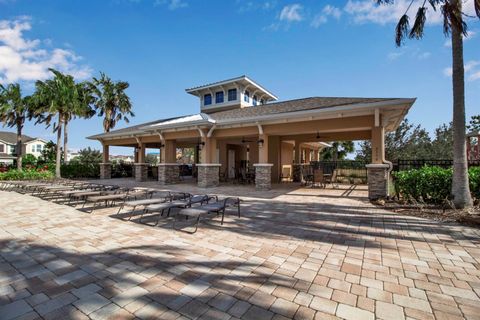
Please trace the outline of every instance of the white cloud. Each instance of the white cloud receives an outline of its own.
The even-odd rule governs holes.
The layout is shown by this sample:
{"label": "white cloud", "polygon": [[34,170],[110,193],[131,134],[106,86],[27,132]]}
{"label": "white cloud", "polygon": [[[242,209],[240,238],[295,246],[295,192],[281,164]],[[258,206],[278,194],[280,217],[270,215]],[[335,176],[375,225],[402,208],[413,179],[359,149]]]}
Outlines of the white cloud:
{"label": "white cloud", "polygon": [[311,25],[312,27],[317,28],[321,25],[327,23],[329,17],[332,17],[338,20],[341,17],[342,13],[341,9],[338,8],[334,6],[328,5],[326,5],[322,10],[321,12],[314,16],[313,21],[312,19]]}
{"label": "white cloud", "polygon": [[165,5],[169,8],[168,9],[173,11],[174,10],[182,8],[188,7],[188,3],[186,1],[180,0],[156,0],[154,3],[155,6],[160,6]]}
{"label": "white cloud", "polygon": [[[464,64],[464,69],[465,77],[468,81],[472,81],[479,80],[480,78],[480,61],[475,60],[471,60]],[[452,67],[448,67],[443,69],[443,74],[446,76],[451,77],[452,75]]]}
{"label": "white cloud", "polygon": [[408,58],[420,60],[425,60],[431,57],[431,52],[426,51],[422,51],[421,49],[417,47],[404,46],[400,48],[398,48],[394,51],[389,53],[388,54],[387,56],[388,60],[393,61],[398,59],[403,56],[407,57]]}
{"label": "white cloud", "polygon": [[[369,0],[348,0],[348,1],[343,10],[350,15],[355,23],[375,23],[383,25],[390,23],[396,23],[406,11],[412,1],[410,0],[397,0],[388,5],[377,5],[375,1]],[[437,10],[435,11],[427,3],[427,24],[439,24],[443,22],[440,6],[437,5]],[[463,12],[468,15],[472,16],[476,16],[474,8],[474,0],[463,0]],[[408,12],[411,21],[414,21],[417,10],[425,1],[414,1]]]}
{"label": "white cloud", "polygon": [[268,1],[253,1],[237,0],[236,2],[238,6],[238,13],[242,13],[259,10],[264,10],[266,11],[271,10],[276,7],[277,3],[277,1],[276,0]]}
{"label": "white cloud", "polygon": [[304,19],[303,14],[303,6],[299,4],[291,4],[293,5],[288,5],[284,7],[281,11],[279,18],[280,21],[293,22],[299,22],[303,20]]}
{"label": "white cloud", "polygon": [[29,81],[42,80],[47,78],[51,75],[47,68],[53,68],[70,74],[79,79],[84,79],[89,77],[92,72],[91,68],[85,65],[79,65],[81,57],[75,54],[72,50],[68,50],[59,48],[47,49],[43,47],[41,39],[29,39],[24,36],[24,32],[31,30],[31,19],[28,17],[21,17],[14,20],[0,20],[0,83],[6,83],[22,81]]}

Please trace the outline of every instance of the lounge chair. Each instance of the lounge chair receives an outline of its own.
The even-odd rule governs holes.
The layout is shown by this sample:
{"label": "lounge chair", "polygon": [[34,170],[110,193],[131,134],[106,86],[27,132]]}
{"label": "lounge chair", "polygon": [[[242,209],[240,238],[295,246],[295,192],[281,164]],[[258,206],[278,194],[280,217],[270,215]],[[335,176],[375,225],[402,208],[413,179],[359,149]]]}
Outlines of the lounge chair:
{"label": "lounge chair", "polygon": [[159,223],[161,218],[166,211],[167,217],[170,215],[171,209],[178,208],[186,208],[191,207],[196,204],[200,204],[201,205],[208,202],[212,197],[205,195],[190,195],[187,199],[172,201],[159,204],[155,204],[147,206],[141,216],[139,222],[142,222],[143,214],[150,214],[154,213],[159,216],[155,225]]}
{"label": "lounge chair", "polygon": [[219,201],[218,199],[213,203],[208,203],[197,207],[193,207],[185,208],[179,211],[175,217],[173,228],[176,230],[180,230],[175,228],[175,222],[177,222],[177,217],[184,216],[188,219],[189,218],[194,218],[196,219],[194,231],[188,233],[194,233],[197,231],[200,218],[205,215],[212,213],[222,214],[221,225],[223,225],[225,212],[226,208],[231,207],[237,207],[238,217],[240,217],[240,199],[238,198],[228,197]]}
{"label": "lounge chair", "polygon": [[99,203],[105,202],[105,207],[107,207],[110,200],[112,206],[116,202],[121,201],[125,202],[129,199],[137,199],[141,197],[147,198],[153,195],[154,191],[149,189],[134,189],[132,190],[120,190],[117,192],[111,194],[90,196],[86,197],[84,207],[86,203],[93,203],[93,205],[89,212],[92,213],[96,208]]}
{"label": "lounge chair", "polygon": [[[138,200],[126,201],[121,204],[117,213],[117,215],[120,215],[121,211],[126,207],[132,208],[131,209],[130,213],[134,213],[136,208],[140,206],[145,208],[149,205],[164,203],[168,201],[172,201],[172,194],[169,192],[165,192],[156,198],[144,199]],[[128,220],[132,218],[131,214]]]}

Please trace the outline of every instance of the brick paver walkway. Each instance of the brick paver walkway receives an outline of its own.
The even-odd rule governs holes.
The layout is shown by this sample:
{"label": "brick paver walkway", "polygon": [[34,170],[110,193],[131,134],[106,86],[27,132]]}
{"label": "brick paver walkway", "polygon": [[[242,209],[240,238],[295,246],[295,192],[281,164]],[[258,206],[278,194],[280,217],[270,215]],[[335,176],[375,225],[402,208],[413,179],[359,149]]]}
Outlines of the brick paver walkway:
{"label": "brick paver walkway", "polygon": [[359,319],[480,319],[480,233],[478,229],[393,214],[373,207],[360,198],[344,198],[332,195],[319,196],[319,190],[299,189],[271,198],[248,198],[242,209],[242,219],[229,214],[223,227],[216,218],[201,223],[198,233],[192,235],[173,231],[169,220],[165,219],[160,226],[154,227],[115,218],[111,208],[89,214],[70,207],[15,193],[0,192],[0,319],[107,319],[151,318],[166,319],[328,319],[332,318]]}

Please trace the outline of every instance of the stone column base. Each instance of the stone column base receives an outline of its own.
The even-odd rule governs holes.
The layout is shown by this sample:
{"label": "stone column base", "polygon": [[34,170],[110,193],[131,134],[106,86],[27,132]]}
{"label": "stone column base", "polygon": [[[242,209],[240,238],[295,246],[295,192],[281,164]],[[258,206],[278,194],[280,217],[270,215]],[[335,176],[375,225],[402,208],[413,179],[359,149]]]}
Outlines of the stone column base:
{"label": "stone column base", "polygon": [[221,164],[197,164],[198,178],[198,187],[205,188],[218,186],[219,184],[219,175]]}
{"label": "stone column base", "polygon": [[144,163],[134,163],[135,177],[135,181],[142,182],[142,181],[146,181],[148,177],[148,164]]}
{"label": "stone column base", "polygon": [[179,182],[179,165],[176,163],[160,163],[158,166],[158,180],[159,184],[163,185],[174,184]]}
{"label": "stone column base", "polygon": [[110,163],[100,163],[100,179],[111,179],[112,164]]}
{"label": "stone column base", "polygon": [[273,164],[265,163],[260,163],[252,165],[255,167],[255,185],[257,190],[263,191],[270,190],[271,188],[271,183],[272,179],[271,174]]}
{"label": "stone column base", "polygon": [[389,194],[389,164],[366,164],[367,171],[368,187],[368,196],[370,200],[376,200],[382,198],[387,198]]}

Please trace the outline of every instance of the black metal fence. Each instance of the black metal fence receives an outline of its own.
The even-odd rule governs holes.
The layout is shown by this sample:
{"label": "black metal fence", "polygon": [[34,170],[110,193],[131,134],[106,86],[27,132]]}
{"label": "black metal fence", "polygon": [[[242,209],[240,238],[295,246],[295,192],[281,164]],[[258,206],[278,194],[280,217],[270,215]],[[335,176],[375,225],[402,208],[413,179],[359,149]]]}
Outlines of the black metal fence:
{"label": "black metal fence", "polygon": [[[401,171],[413,169],[417,169],[421,168],[425,166],[436,166],[444,168],[451,168],[453,165],[453,160],[444,159],[440,160],[415,159],[407,160],[400,159],[393,163],[393,171]],[[473,167],[480,166],[480,160],[468,160],[468,167]]]}

